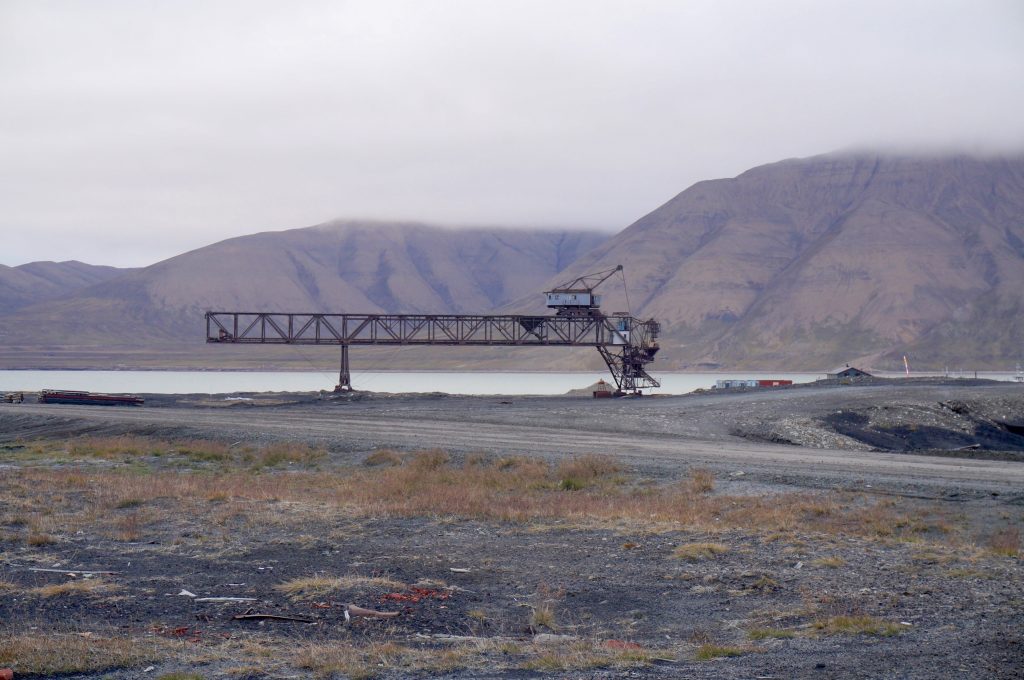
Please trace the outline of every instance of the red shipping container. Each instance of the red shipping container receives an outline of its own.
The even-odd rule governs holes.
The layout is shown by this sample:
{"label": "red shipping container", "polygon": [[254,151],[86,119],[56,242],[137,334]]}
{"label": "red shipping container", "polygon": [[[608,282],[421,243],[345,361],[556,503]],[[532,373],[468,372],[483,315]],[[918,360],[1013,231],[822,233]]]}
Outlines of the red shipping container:
{"label": "red shipping container", "polygon": [[761,387],[772,387],[792,385],[793,384],[792,380],[759,380],[757,384]]}

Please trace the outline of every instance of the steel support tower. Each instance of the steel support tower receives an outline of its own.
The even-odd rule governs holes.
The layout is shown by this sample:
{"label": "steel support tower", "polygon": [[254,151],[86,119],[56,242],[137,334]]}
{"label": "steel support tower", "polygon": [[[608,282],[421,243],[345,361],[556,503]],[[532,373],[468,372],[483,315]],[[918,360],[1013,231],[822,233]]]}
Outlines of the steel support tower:
{"label": "steel support tower", "polygon": [[626,314],[605,315],[595,308],[547,316],[510,315],[444,315],[288,313],[211,311],[206,313],[206,339],[207,343],[248,344],[334,345],[342,348],[338,390],[352,390],[349,368],[349,348],[354,345],[402,345],[595,347],[608,366],[619,394],[639,393],[642,388],[659,387],[660,383],[646,372],[645,366],[653,361],[658,349],[657,338],[660,327],[655,320],[641,320]]}

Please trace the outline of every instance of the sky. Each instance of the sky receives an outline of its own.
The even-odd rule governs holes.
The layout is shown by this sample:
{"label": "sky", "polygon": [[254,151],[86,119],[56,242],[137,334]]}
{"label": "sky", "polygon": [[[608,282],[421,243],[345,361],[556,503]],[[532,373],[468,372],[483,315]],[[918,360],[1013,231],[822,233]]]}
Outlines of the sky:
{"label": "sky", "polygon": [[1024,150],[1024,3],[1019,0],[698,1],[482,0],[273,2],[199,0],[0,1],[0,264],[72,259],[119,266],[142,266],[225,238],[340,219],[410,220],[445,225],[622,229],[698,180],[734,176],[760,163],[845,150],[1011,154]]}

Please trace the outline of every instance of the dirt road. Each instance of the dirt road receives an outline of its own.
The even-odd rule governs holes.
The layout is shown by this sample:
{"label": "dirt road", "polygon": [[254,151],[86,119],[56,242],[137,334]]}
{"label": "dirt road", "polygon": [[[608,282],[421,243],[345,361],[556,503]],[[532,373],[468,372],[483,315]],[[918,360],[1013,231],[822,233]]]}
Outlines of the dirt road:
{"label": "dirt road", "polygon": [[[25,404],[0,406],[0,436],[6,439],[87,434],[141,434],[171,437],[201,437],[235,441],[297,440],[324,445],[341,457],[353,457],[380,448],[416,449],[440,448],[457,453],[482,452],[498,455],[526,454],[553,457],[592,453],[613,455],[650,474],[675,476],[694,466],[708,467],[731,479],[820,488],[869,489],[935,497],[965,495],[1024,495],[1024,462],[803,447],[752,442],[729,434],[735,419],[753,414],[767,418],[795,413],[814,415],[819,410],[864,402],[877,403],[881,395],[892,402],[909,396],[858,387],[842,392],[830,390],[699,396],[605,402],[563,398],[410,397],[343,403],[320,401],[274,407],[199,408],[175,406],[134,409],[56,405]],[[1005,396],[1007,387],[939,390],[938,396]],[[936,388],[912,393],[923,401],[935,402]]]}

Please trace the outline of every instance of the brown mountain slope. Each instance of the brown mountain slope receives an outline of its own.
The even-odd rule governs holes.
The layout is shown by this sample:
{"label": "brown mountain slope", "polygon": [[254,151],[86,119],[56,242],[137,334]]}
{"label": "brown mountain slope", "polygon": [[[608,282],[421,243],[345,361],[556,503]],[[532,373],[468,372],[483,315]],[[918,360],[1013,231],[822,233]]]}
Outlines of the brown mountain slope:
{"label": "brown mountain slope", "polygon": [[59,298],[94,284],[111,279],[130,270],[106,266],[91,265],[77,261],[53,262],[46,261],[29,263],[15,267],[0,265],[0,314],[4,314],[37,302]]}
{"label": "brown mountain slope", "polygon": [[29,347],[43,339],[58,351],[114,346],[139,349],[201,342],[204,336],[203,312],[210,309],[315,312],[484,312],[525,294],[586,251],[601,243],[607,236],[593,232],[480,229],[451,230],[415,224],[333,222],[313,227],[239,237],[195,250],[89,288],[71,297],[28,307],[0,318],[0,327],[9,345]]}
{"label": "brown mountain slope", "polygon": [[[548,283],[620,263],[625,265],[633,313],[658,318],[664,324],[662,362],[676,366],[711,365],[818,369],[856,358],[887,367],[905,352],[914,356],[916,366],[1009,366],[1024,353],[1024,328],[1018,318],[1024,296],[1024,157],[985,159],[965,157],[894,157],[870,155],[834,155],[787,161],[755,168],[735,178],[697,183],[596,249]],[[606,289],[606,310],[626,308],[621,286]]]}

